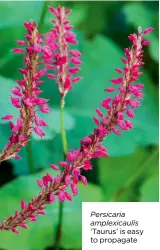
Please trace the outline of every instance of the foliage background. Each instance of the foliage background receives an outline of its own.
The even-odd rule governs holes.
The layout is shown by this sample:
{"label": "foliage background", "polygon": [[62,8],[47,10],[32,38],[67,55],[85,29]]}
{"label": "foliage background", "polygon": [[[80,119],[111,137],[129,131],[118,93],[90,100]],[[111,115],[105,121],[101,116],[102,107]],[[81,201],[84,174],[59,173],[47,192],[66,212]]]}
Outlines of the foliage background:
{"label": "foliage background", "polygon": [[[82,79],[68,95],[66,100],[65,123],[69,148],[79,147],[79,140],[92,131],[94,127],[93,120],[94,110],[106,94],[102,90],[110,85],[109,80],[115,77],[114,67],[122,67],[120,60],[123,54],[123,48],[129,46],[128,35],[136,31],[139,24],[144,29],[148,27],[154,27],[155,31],[147,37],[152,41],[150,47],[145,49],[145,60],[146,65],[143,69],[144,73],[140,81],[145,84],[145,95],[142,107],[137,110],[133,130],[125,133],[121,137],[111,134],[103,144],[109,149],[110,158],[93,161],[94,169],[86,174],[90,184],[85,188],[80,185],[80,195],[74,198],[72,203],[64,202],[64,219],[61,245],[63,249],[81,249],[81,201],[88,201],[158,201],[159,194],[158,165],[158,50],[158,1],[122,1],[90,2],[66,1],[60,3],[73,9],[70,18],[79,39],[78,49],[83,53]],[[19,202],[22,197],[27,201],[39,192],[36,181],[45,172],[54,172],[48,169],[49,163],[58,161],[62,159],[62,150],[59,119],[59,94],[54,82],[45,78],[44,93],[44,97],[50,99],[50,105],[53,110],[52,114],[45,117],[49,125],[46,130],[47,136],[40,140],[34,135],[32,139],[32,149],[35,172],[32,176],[29,172],[26,147],[21,151],[22,161],[14,160],[1,164],[0,171],[0,219],[10,214],[14,209],[19,208]],[[8,113],[15,113],[16,111],[9,102],[10,90],[20,76],[17,69],[23,66],[23,60],[21,56],[14,55],[9,51],[15,47],[15,39],[23,39],[24,31],[23,22],[33,19],[40,23],[41,32],[45,32],[52,26],[50,22],[51,16],[48,11],[43,12],[48,5],[57,6],[59,2],[28,1],[28,2],[5,1],[0,3],[0,113],[1,117]],[[52,204],[47,209],[47,216],[38,218],[38,223],[30,223],[28,231],[24,231],[18,236],[5,232],[0,232],[0,249],[13,250],[33,250],[54,249],[54,236],[57,220],[58,204]],[[2,149],[8,140],[9,132],[8,124],[0,120],[0,149]]]}

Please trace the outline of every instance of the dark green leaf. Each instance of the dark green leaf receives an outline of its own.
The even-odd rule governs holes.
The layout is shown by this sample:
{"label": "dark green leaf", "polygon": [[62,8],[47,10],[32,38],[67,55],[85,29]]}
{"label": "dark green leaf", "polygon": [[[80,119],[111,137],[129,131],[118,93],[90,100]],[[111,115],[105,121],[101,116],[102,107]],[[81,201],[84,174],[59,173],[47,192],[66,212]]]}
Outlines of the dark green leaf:
{"label": "dark green leaf", "polygon": [[158,202],[159,200],[159,179],[158,172],[157,174],[152,176],[144,182],[144,183],[141,189],[141,201],[144,202]]}
{"label": "dark green leaf", "polygon": [[[151,154],[149,154],[149,156],[147,151],[143,149],[138,149],[134,154],[123,157],[115,157],[103,158],[99,159],[99,172],[100,182],[104,190],[105,195],[107,202],[109,199],[109,201],[114,197],[117,192],[119,193],[118,197],[118,201],[134,201],[137,199],[137,192],[140,184],[146,176],[149,170],[149,166],[147,165],[146,164]],[[152,165],[152,170],[157,171],[158,164],[155,161],[155,159],[152,159],[152,163],[149,165]],[[138,174],[133,181],[127,187],[127,189],[123,190],[124,186],[129,181],[136,175],[137,172]],[[140,172],[140,170],[144,165],[144,167],[146,166],[147,167]],[[137,181],[137,188],[133,186]],[[157,158],[156,156],[156,160],[157,162]],[[121,193],[122,190],[122,195]],[[120,200],[119,199],[120,196]]]}

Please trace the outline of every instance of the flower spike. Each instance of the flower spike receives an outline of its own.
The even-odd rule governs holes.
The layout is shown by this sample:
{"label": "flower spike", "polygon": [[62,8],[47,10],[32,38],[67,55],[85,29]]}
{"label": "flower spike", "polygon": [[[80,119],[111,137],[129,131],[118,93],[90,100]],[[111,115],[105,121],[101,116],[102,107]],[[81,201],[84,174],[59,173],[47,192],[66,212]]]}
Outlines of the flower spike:
{"label": "flower spike", "polygon": [[[70,44],[77,44],[78,42],[75,34],[71,31],[72,27],[69,25],[69,21],[66,16],[70,13],[70,10],[65,10],[65,7],[52,8],[54,7],[49,7],[50,12],[55,16],[55,20],[53,20],[54,26],[51,30],[46,36],[46,46],[44,49],[45,53],[43,57],[44,61],[47,70],[55,70],[55,75],[49,72],[47,75],[50,80],[56,78],[56,83],[62,96],[63,100],[68,91],[72,89],[74,84],[75,83],[80,81],[81,77],[74,77],[73,75],[77,73],[81,69],[75,66],[82,64],[81,59],[81,53],[77,50],[70,50]],[[70,66],[71,62],[73,65],[73,67]]]}
{"label": "flower spike", "polygon": [[[0,154],[0,162],[7,160],[11,158],[21,158],[16,155],[21,149],[21,148],[27,144],[30,139],[30,136],[32,132],[32,128],[34,127],[34,131],[39,135],[42,136],[46,135],[44,133],[38,126],[45,126],[47,125],[44,121],[37,118],[36,115],[36,110],[37,106],[40,106],[40,110],[44,113],[48,113],[47,99],[37,97],[42,91],[37,87],[41,77],[45,74],[46,70],[45,68],[38,70],[40,62],[41,54],[40,56],[41,48],[41,36],[38,32],[36,23],[32,21],[30,22],[25,22],[24,25],[29,33],[25,35],[28,41],[27,42],[19,40],[16,41],[18,45],[26,46],[26,49],[17,48],[12,50],[12,52],[17,54],[22,53],[24,54],[24,60],[25,68],[19,70],[23,77],[23,80],[17,80],[17,85],[11,89],[12,95],[10,99],[12,104],[15,108],[19,109],[19,117],[16,122],[16,124],[14,124],[10,121],[10,125],[12,134],[7,145]],[[8,114],[1,119],[5,120],[11,120],[14,116],[12,114]],[[45,110],[43,109],[45,104]],[[35,127],[33,126],[35,122]]]}

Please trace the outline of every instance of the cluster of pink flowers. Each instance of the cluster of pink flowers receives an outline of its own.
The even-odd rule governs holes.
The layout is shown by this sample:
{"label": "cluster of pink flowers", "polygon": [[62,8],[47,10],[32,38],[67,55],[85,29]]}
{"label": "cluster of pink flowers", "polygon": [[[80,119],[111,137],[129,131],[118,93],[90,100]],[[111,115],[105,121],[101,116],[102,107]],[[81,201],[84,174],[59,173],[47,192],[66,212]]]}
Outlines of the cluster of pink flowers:
{"label": "cluster of pink flowers", "polygon": [[[63,167],[64,170],[54,178],[48,173],[40,180],[36,180],[41,189],[41,191],[37,197],[32,199],[28,204],[25,204],[24,200],[21,201],[21,210],[19,213],[16,209],[15,215],[3,220],[3,221],[0,225],[0,230],[11,230],[16,233],[19,233],[17,227],[27,228],[26,223],[28,220],[32,221],[36,221],[36,216],[39,214],[45,215],[44,209],[46,204],[53,203],[57,196],[60,202],[67,200],[72,201],[72,196],[68,190],[70,187],[73,195],[78,195],[78,189],[77,184],[80,182],[87,186],[87,178],[81,174],[81,170],[92,170],[91,159],[99,157],[108,157],[107,149],[102,144],[105,137],[112,132],[121,135],[123,131],[132,129],[133,125],[129,118],[134,118],[134,109],[140,107],[140,101],[143,96],[143,84],[138,83],[134,83],[142,73],[139,69],[145,64],[142,60],[143,54],[143,46],[149,45],[149,41],[144,40],[143,36],[153,31],[153,28],[148,28],[142,32],[141,26],[138,29],[138,34],[132,34],[128,37],[132,44],[131,48],[124,48],[125,57],[121,59],[124,64],[124,69],[116,68],[115,70],[120,76],[111,80],[112,86],[105,89],[106,93],[115,92],[115,96],[112,98],[107,96],[100,104],[103,109],[104,107],[104,112],[97,108],[96,113],[98,117],[93,118],[96,125],[95,131],[80,141],[81,145],[79,149],[69,151],[66,157],[66,161],[59,162],[59,166],[50,163],[52,170],[60,172],[58,167]],[[51,12],[63,23],[62,20],[66,20],[64,15],[69,13],[62,8],[55,9],[50,8]],[[66,70],[65,72],[66,62],[58,52],[57,62],[61,61],[65,63],[57,64],[57,68],[56,75],[61,71],[58,71],[59,67],[64,66],[62,71],[64,75],[64,79],[66,79]],[[58,36],[59,41],[56,46],[56,49],[62,42],[62,38],[61,33],[57,33],[60,29],[59,24],[55,20],[57,31],[50,34]],[[72,35],[68,35],[69,39],[75,41],[75,37]],[[63,89],[61,84],[61,93],[66,93],[64,87]],[[66,51],[63,55],[64,56],[68,55]],[[60,26],[64,28],[63,25]]]}
{"label": "cluster of pink flowers", "polygon": [[43,64],[40,62],[41,56],[41,47],[42,41],[41,36],[38,32],[37,28],[37,24],[34,22],[25,22],[24,25],[28,32],[25,36],[27,41],[17,40],[16,43],[27,48],[16,48],[11,51],[17,54],[24,54],[24,61],[25,67],[19,69],[20,73],[22,74],[23,78],[22,80],[17,80],[17,85],[11,89],[12,95],[10,99],[13,106],[21,111],[18,113],[20,114],[16,121],[16,125],[10,120],[14,117],[12,114],[8,114],[1,119],[8,120],[11,130],[12,134],[9,139],[8,143],[0,155],[0,162],[15,157],[13,158],[21,159],[17,154],[21,149],[24,146],[28,143],[33,128],[34,132],[41,136],[46,135],[40,127],[43,126],[47,126],[46,122],[42,119],[36,115],[36,111],[39,110],[44,113],[48,113],[50,112],[49,108],[47,104],[48,100],[47,100],[38,96],[43,92],[39,89],[39,85],[43,83],[43,81],[39,79],[45,74],[46,70],[45,68],[38,69],[40,64]]}
{"label": "cluster of pink flowers", "polygon": [[[69,90],[73,89],[73,84],[81,80],[81,77],[73,76],[80,70],[79,66],[82,63],[80,59],[82,54],[77,50],[71,50],[69,44],[73,45],[79,43],[76,39],[76,35],[71,31],[73,26],[69,25],[69,21],[66,16],[72,11],[67,9],[66,11],[64,7],[52,8],[54,7],[49,7],[50,12],[55,16],[55,19],[51,21],[54,23],[54,28],[52,28],[50,32],[46,34],[45,45],[44,51],[46,52],[43,57],[46,69],[49,70],[55,70],[55,74],[51,73],[50,72],[46,74],[49,79],[56,79],[56,83],[58,87],[63,99]],[[70,64],[76,65],[72,68]]]}

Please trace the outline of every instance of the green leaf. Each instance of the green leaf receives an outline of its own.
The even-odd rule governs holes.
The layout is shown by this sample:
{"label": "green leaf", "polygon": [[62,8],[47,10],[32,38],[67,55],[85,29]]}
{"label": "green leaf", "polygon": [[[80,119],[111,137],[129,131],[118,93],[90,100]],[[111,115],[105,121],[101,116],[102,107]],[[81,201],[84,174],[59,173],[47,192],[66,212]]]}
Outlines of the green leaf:
{"label": "green leaf", "polygon": [[[29,20],[34,18],[34,20],[38,21],[41,14],[44,2],[43,1],[37,2],[38,1],[30,2],[31,1],[25,2],[16,2],[11,1],[7,2],[1,2],[0,7],[0,29],[8,27],[19,26],[23,26],[24,21],[29,21]],[[18,16],[17,14],[18,12]]]}
{"label": "green leaf", "polygon": [[158,172],[157,174],[152,176],[144,182],[144,183],[141,188],[141,201],[144,202],[159,202],[159,179]]}
{"label": "green leaf", "polygon": [[[33,140],[29,143],[31,144],[33,159],[33,161],[35,172],[39,169],[48,168],[48,167],[51,162],[51,157],[54,151],[50,150],[49,143],[45,141],[44,142],[40,142],[35,140]],[[13,159],[12,157],[11,161],[13,163],[14,169],[14,173],[17,175],[29,174],[28,158],[27,149],[28,146],[24,147],[23,147],[18,155],[20,155],[22,159],[22,160]]]}
{"label": "green leaf", "polygon": [[0,100],[0,123],[4,124],[7,121],[3,121],[1,118],[7,114],[14,114],[12,115],[17,116],[19,114],[19,110],[14,107],[11,103],[10,98],[10,89],[14,87],[15,83],[13,80],[0,76],[0,93],[1,97]]}
{"label": "green leaf", "polygon": [[[102,158],[98,160],[99,170],[99,174],[100,182],[103,188],[106,200],[109,201],[118,193],[119,194],[118,199],[118,201],[136,201],[139,191],[139,185],[142,184],[142,180],[148,175],[146,174],[150,172],[148,165],[145,165],[147,169],[142,169],[144,170],[139,173],[139,172],[143,165],[147,163],[148,159],[148,158],[151,154],[148,157],[148,153],[146,150],[142,149],[137,149],[135,153],[134,154],[123,157],[116,157]],[[138,171],[138,175],[133,182],[130,186],[127,186],[127,190],[123,190],[122,195],[120,195],[121,193],[121,188],[123,188],[128,182]],[[152,161],[150,165],[152,165],[152,170],[157,171],[158,164],[157,163],[158,155],[156,158],[156,163],[154,158]],[[133,184],[137,183],[135,187],[134,188]]]}
{"label": "green leaf", "polygon": [[[60,116],[60,108],[52,108],[50,114],[46,114],[48,115],[38,112],[37,111],[37,115],[44,119],[47,122],[48,126],[44,128],[43,129],[46,134],[46,136],[41,138],[37,135],[34,133],[33,132],[33,137],[34,139],[42,141],[43,140],[50,140],[54,138],[56,134],[57,134],[61,133]],[[75,126],[75,119],[66,111],[64,111],[64,116],[65,130],[67,131],[73,129]]]}
{"label": "green leaf", "polygon": [[[73,198],[73,201],[64,203],[64,208],[66,212],[64,215],[63,221],[62,234],[62,238],[61,247],[63,247],[67,249],[72,248],[77,249],[81,249],[82,245],[82,201],[85,202],[94,202],[103,201],[104,197],[103,199],[102,190],[98,186],[91,184],[86,185],[88,186],[79,185],[79,195]],[[90,194],[95,194],[93,195]]]}
{"label": "green leaf", "polygon": [[[46,207],[47,215],[43,217],[44,216],[38,216],[38,222],[36,223],[32,222],[28,223],[28,230],[20,229],[20,235],[16,235],[10,232],[0,232],[0,247],[9,250],[42,250],[47,247],[53,244],[53,240],[57,224],[59,202],[58,201]],[[69,247],[81,247],[82,242],[81,235],[82,226],[81,223],[81,211],[82,201],[99,201],[103,200],[102,192],[100,188],[90,184],[86,187],[79,185],[79,194],[77,197],[73,197],[73,202],[65,201],[64,204],[64,216],[63,233],[62,246]],[[23,197],[26,203],[33,197],[37,195],[40,189],[36,183],[36,180],[41,178],[46,172],[51,174],[52,176],[56,176],[57,172],[56,174],[52,169],[48,169],[37,174],[26,176],[20,177],[8,184],[3,187],[0,191],[1,203],[0,216],[0,220],[3,220],[3,218],[13,214],[15,209],[19,209],[20,205],[20,201]],[[89,195],[94,192],[94,196]],[[76,223],[73,223],[73,217]],[[75,236],[74,232],[77,232],[76,237]]]}
{"label": "green leaf", "polygon": [[[142,26],[142,29],[145,29],[149,27],[155,27],[155,15],[157,15],[158,11],[158,9],[156,12],[151,9],[152,8],[147,8],[144,4],[144,3],[137,2],[133,2],[131,3],[125,4],[123,8],[123,11],[126,17],[127,21],[127,23],[129,23],[134,26],[134,27],[137,31],[138,26]],[[150,41],[151,39],[151,44],[149,47],[149,51],[152,58],[154,60],[157,62],[159,61],[159,57],[158,48],[159,48],[158,44],[158,37],[156,37],[156,32],[154,32],[149,35],[150,36],[145,36],[147,40],[149,38]],[[158,18],[156,21],[156,27],[158,23]]]}
{"label": "green leaf", "polygon": [[[85,5],[83,3],[83,6],[85,6],[89,7],[87,9],[87,15],[83,18],[83,22],[82,22],[81,26],[83,30],[88,37],[91,37],[96,34],[101,32],[105,29],[107,30],[109,23],[107,23],[106,14],[106,10],[107,12],[108,7],[106,2],[101,2],[101,4],[98,3],[100,2],[93,2],[91,3],[85,3]],[[109,6],[111,4],[110,2]],[[96,19],[95,17],[96,15]]]}
{"label": "green leaf", "polygon": [[76,27],[81,24],[88,14],[88,6],[86,2],[85,6],[83,3],[79,3],[77,4],[72,8],[72,12],[70,13],[69,18],[71,22],[72,25],[73,23],[75,27]]}
{"label": "green leaf", "polygon": [[149,51],[154,61],[155,60],[157,63],[159,60],[159,42],[158,38],[154,37],[154,38],[149,46]]}

